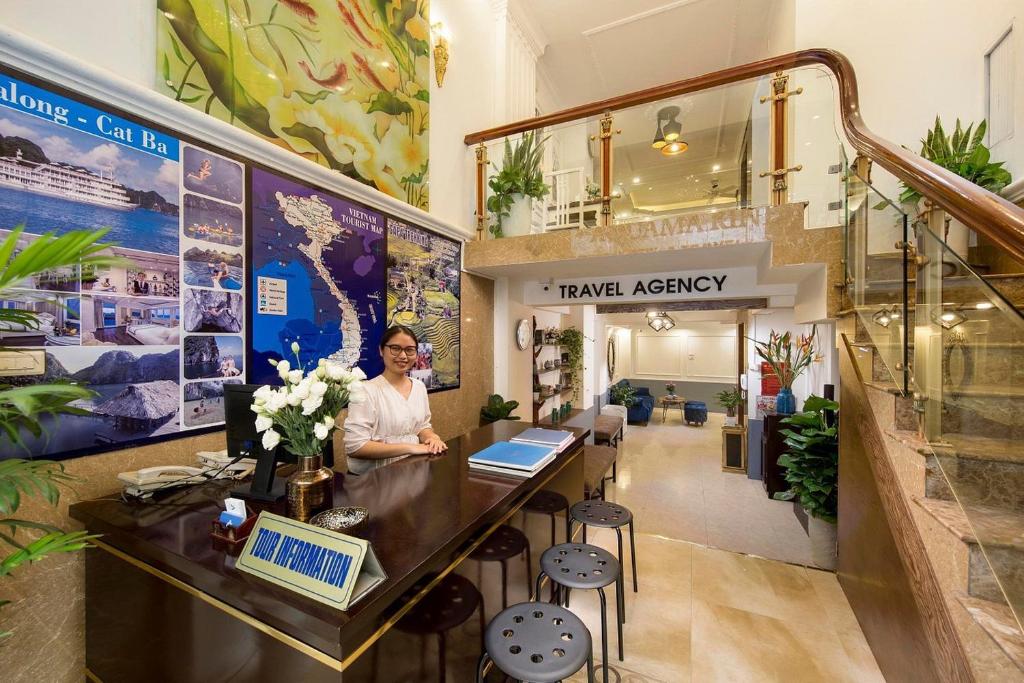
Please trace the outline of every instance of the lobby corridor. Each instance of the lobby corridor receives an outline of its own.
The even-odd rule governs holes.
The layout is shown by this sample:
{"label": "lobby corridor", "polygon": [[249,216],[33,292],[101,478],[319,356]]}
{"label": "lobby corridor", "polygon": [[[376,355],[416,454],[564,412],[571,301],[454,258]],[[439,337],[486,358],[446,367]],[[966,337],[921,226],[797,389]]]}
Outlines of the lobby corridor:
{"label": "lobby corridor", "polygon": [[[649,427],[631,427],[620,453],[619,483],[609,487],[609,497],[629,507],[636,517],[639,593],[631,592],[627,567],[625,662],[617,661],[614,625],[610,630],[609,651],[618,680],[631,683],[666,682],[845,681],[861,683],[883,680],[860,627],[833,573],[754,556],[772,556],[798,563],[810,561],[806,539],[788,503],[767,500],[758,481],[720,471],[720,415],[712,414],[704,428],[688,428],[670,420],[662,426],[659,411]],[[600,622],[596,597],[576,590],[570,608],[584,619],[599,644]],[[615,533],[610,530],[594,530],[587,540],[615,552]],[[614,624],[613,591],[609,591],[609,623]],[[586,681],[585,675],[570,680]]]}

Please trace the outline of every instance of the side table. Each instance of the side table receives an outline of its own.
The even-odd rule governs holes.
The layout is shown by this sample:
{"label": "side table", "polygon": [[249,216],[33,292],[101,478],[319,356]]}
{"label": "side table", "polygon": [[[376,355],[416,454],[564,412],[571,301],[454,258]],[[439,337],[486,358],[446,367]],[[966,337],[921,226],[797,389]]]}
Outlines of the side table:
{"label": "side table", "polygon": [[664,396],[659,399],[659,403],[662,408],[662,424],[666,421],[667,410],[670,408],[678,408],[683,422],[685,425],[685,419],[684,408],[686,400],[684,397],[678,396]]}

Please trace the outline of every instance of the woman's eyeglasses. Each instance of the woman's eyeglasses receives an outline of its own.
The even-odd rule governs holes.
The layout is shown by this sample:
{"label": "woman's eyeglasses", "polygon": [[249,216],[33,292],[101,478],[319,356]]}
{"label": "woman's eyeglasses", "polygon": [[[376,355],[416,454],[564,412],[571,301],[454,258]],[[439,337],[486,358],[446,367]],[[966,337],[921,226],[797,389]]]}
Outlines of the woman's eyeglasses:
{"label": "woman's eyeglasses", "polygon": [[410,357],[416,355],[417,349],[415,346],[401,347],[403,346],[390,344],[385,346],[393,357],[397,357],[403,354]]}

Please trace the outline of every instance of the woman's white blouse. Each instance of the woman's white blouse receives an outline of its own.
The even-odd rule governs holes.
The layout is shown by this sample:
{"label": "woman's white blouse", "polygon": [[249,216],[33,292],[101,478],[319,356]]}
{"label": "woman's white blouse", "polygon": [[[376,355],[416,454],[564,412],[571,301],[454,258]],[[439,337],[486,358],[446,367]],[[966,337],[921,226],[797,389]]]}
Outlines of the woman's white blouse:
{"label": "woman's white blouse", "polygon": [[357,474],[362,474],[376,468],[401,459],[408,456],[376,459],[361,458],[351,455],[370,441],[391,444],[407,443],[414,444],[419,443],[418,434],[423,430],[431,427],[431,415],[426,388],[422,381],[411,377],[412,387],[408,399],[404,397],[381,375],[364,383],[365,399],[358,404],[350,404],[345,426],[345,450],[348,457],[348,470]]}

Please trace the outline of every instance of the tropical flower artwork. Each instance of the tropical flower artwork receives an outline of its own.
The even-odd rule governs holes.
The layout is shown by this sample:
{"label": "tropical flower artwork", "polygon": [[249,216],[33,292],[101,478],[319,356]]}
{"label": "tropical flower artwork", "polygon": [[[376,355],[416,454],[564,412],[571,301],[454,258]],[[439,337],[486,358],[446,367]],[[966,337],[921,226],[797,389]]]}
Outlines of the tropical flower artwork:
{"label": "tropical flower artwork", "polygon": [[428,209],[429,47],[429,0],[158,0],[157,88],[163,93],[423,209]]}

